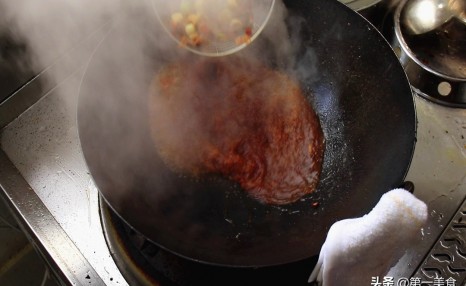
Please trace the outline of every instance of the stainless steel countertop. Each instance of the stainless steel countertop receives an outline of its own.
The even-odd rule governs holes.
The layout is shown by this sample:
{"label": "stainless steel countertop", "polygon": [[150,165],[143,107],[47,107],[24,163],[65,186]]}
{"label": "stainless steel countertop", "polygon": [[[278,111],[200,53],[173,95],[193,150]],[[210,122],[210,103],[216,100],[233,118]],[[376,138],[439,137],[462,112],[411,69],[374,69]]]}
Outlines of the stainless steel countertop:
{"label": "stainless steel countertop", "polygon": [[[0,109],[12,114],[2,113],[0,121],[16,116],[13,112],[21,111],[29,96],[41,99],[5,127],[1,132],[0,171],[0,184],[23,229],[46,259],[58,271],[58,275],[65,284],[78,285],[128,285],[114,263],[105,241],[99,215],[98,202],[98,192],[87,169],[81,150],[76,127],[77,98],[81,81],[87,61],[108,28],[104,26],[84,41],[75,49],[59,59],[52,65],[1,105]],[[57,70],[63,71],[62,81],[55,85],[48,82],[48,72],[57,74]]]}
{"label": "stainless steel countertop", "polygon": [[[99,40],[100,35],[90,39],[84,52],[77,52],[83,58],[82,65],[67,68],[59,85],[50,87],[43,97],[44,89],[24,87],[24,92],[35,94],[40,100],[1,130],[0,147],[0,186],[22,226],[36,246],[48,258],[53,258],[63,283],[77,285],[128,285],[117,268],[105,243],[98,211],[98,193],[83,159],[76,127],[76,114],[77,98],[86,62]],[[447,108],[429,102],[416,96],[415,100],[419,124],[415,154],[407,178],[416,185],[414,194],[428,204],[430,213],[429,225],[424,228],[422,241],[407,253],[389,273],[395,277],[410,277],[419,267],[466,197],[466,110]],[[0,110],[9,110],[17,103],[5,102]],[[28,84],[32,87],[46,76],[46,72]],[[15,96],[24,97],[21,90]]]}
{"label": "stainless steel countertop", "polygon": [[466,197],[466,109],[457,109],[444,107],[430,102],[416,95],[416,106],[418,121],[417,142],[413,160],[406,179],[413,182],[415,186],[414,194],[428,205],[430,214],[428,224],[423,230],[422,241],[412,249],[408,250],[406,254],[392,270],[389,275],[396,277],[408,277],[418,271],[421,264],[446,227],[455,215]]}

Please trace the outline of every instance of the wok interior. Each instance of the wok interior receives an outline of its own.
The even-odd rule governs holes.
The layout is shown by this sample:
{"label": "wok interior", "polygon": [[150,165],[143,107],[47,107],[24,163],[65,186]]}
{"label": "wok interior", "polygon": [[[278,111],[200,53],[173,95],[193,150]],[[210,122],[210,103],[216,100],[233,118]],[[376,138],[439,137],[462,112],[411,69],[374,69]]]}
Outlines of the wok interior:
{"label": "wok interior", "polygon": [[[86,73],[81,91],[78,116],[80,138],[85,158],[98,188],[110,206],[129,224],[158,245],[180,255],[197,261],[227,266],[270,266],[301,260],[318,254],[329,227],[337,220],[363,215],[373,207],[383,193],[397,186],[402,182],[411,161],[415,136],[415,115],[411,91],[405,75],[396,57],[380,34],[360,16],[336,1],[320,0],[285,1],[289,11],[287,22],[290,35],[299,35],[290,70],[300,83],[307,99],[319,116],[326,143],[322,173],[317,191],[292,204],[281,206],[264,205],[251,198],[234,182],[215,176],[195,178],[172,172],[159,157],[150,138],[147,102],[149,82],[160,67],[155,63],[170,62],[177,54],[157,54],[157,48],[153,48],[155,61],[147,63],[144,57],[129,53],[113,58],[107,52],[126,36],[117,23],[97,51]],[[122,70],[120,63],[125,61],[150,66],[152,72],[145,75],[142,83],[135,83],[125,77],[132,72],[131,67]],[[250,47],[241,52],[239,56],[248,56],[248,50],[261,50],[262,59],[272,58],[271,65],[280,66],[274,59],[274,51],[265,40],[258,39]],[[110,83],[97,80],[99,73],[107,73],[113,79]]]}

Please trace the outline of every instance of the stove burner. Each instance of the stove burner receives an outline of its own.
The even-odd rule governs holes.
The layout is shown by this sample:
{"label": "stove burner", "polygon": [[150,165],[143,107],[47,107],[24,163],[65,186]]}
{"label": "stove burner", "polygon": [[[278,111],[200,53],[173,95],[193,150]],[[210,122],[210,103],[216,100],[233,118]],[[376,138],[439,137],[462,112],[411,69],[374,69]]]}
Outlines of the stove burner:
{"label": "stove burner", "polygon": [[231,268],[199,263],[176,255],[159,247],[134,230],[121,219],[106,203],[104,199],[99,198],[100,212],[106,240],[115,262],[125,278],[130,285],[159,285],[163,286],[214,285],[292,285],[311,285],[306,282],[317,260],[317,256],[297,262],[279,266],[256,268]]}

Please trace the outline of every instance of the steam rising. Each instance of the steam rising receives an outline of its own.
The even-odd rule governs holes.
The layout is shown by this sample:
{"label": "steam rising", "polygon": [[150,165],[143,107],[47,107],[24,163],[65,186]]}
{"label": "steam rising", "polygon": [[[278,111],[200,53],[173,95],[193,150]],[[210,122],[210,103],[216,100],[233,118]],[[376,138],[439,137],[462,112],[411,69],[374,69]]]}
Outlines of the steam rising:
{"label": "steam rising", "polygon": [[[107,45],[104,53],[100,53],[97,60],[112,63],[113,69],[93,73],[93,78],[87,79],[86,84],[92,86],[95,96],[102,96],[105,108],[102,112],[110,111],[113,115],[117,109],[120,118],[105,123],[105,130],[120,130],[122,122],[140,120],[139,112],[124,112],[148,103],[142,103],[138,100],[147,100],[144,96],[148,91],[147,83],[154,75],[154,66],[166,64],[170,59],[188,56],[193,56],[190,52],[179,47],[177,43],[170,38],[157,20],[151,0],[126,1],[122,0],[86,0],[74,1],[52,0],[24,0],[20,1],[0,0],[0,7],[11,30],[28,45],[31,55],[31,67],[38,73],[75,48],[79,49],[83,40],[104,25],[109,24],[114,29],[119,29],[121,37],[113,39],[111,46]],[[261,35],[261,43],[254,42],[240,53],[242,57],[262,60],[273,59],[272,65],[302,78],[315,78],[318,72],[312,68],[317,60],[311,48],[306,52],[303,63],[293,63],[293,55],[299,45],[299,36],[289,35],[284,20],[287,14],[282,1],[277,1],[273,14]],[[102,157],[99,161],[104,161],[106,156],[117,156],[123,163],[130,159],[145,164],[144,159],[139,156],[141,148],[148,147],[136,139],[141,137],[139,128],[129,128],[129,132],[118,134],[121,138],[121,142],[97,154]],[[131,167],[125,168],[118,164],[105,164],[106,172],[113,175],[116,180],[117,187],[113,188],[113,192],[119,192],[122,197],[127,196],[126,192],[132,183],[128,176],[132,172]],[[63,74],[79,67],[86,67],[88,59],[80,57],[66,57],[65,65],[50,72],[50,81],[57,83],[63,78]],[[62,83],[64,103],[72,97],[76,96],[76,91]],[[118,102],[113,102],[111,92],[114,90],[125,91],[127,96]],[[157,5],[158,13],[165,14],[171,12],[164,10],[165,6]],[[151,166],[147,166],[149,176],[155,172]],[[210,1],[211,6],[222,1]],[[159,183],[165,184],[162,177]]]}
{"label": "steam rising", "polygon": [[[172,56],[178,56],[188,53],[179,47],[156,20],[155,8],[161,16],[169,14],[174,10],[168,5],[160,5],[161,1],[157,0],[136,0],[132,1],[116,0],[86,0],[74,1],[52,0],[26,0],[18,1],[0,0],[0,8],[2,12],[3,20],[20,40],[26,42],[31,55],[31,68],[38,73],[51,65],[62,56],[68,54],[74,48],[79,49],[82,41],[105,24],[117,20],[120,28],[126,29],[127,33],[123,39],[106,52],[109,58],[121,58],[121,55],[140,55],[141,62],[137,63],[120,61],[123,70],[130,65],[132,72],[128,81],[138,84],[141,78],[147,77],[147,65],[148,59],[154,51],[148,51],[148,47],[152,46],[159,54],[166,54],[165,58]],[[272,56],[275,60],[275,65],[282,69],[297,71],[298,74],[309,73],[309,69],[302,70],[302,67],[293,67],[290,60],[300,39],[295,37],[290,38],[284,22],[286,11],[282,2],[277,0],[272,16],[260,38],[265,39],[266,46],[258,44],[252,45],[241,52],[244,57],[261,58]],[[68,58],[64,67],[55,71],[50,78],[55,83],[61,79],[64,72],[84,64],[83,58]],[[315,64],[315,55],[310,50],[306,57],[306,64],[308,68]],[[95,82],[112,82],[108,75],[103,75]],[[223,1],[206,1],[213,6]],[[317,73],[311,71],[311,77]],[[218,11],[214,8],[207,11]],[[179,1],[170,1],[172,4]]]}
{"label": "steam rising", "polygon": [[31,0],[15,1],[1,0],[0,4],[3,11],[3,15],[7,20],[10,25],[11,30],[22,40],[26,41],[32,51],[33,68],[40,70],[51,64],[61,54],[66,52],[94,30],[112,15],[116,14],[124,1],[114,1],[110,0],[96,1],[87,0],[81,1],[69,1],[51,0],[37,1]]}
{"label": "steam rising", "polygon": [[[39,71],[50,65],[61,56],[77,45],[85,38],[108,21],[124,17],[133,25],[137,22],[141,31],[132,30],[133,35],[127,35],[133,38],[126,41],[132,40],[131,52],[144,52],[143,39],[147,39],[147,23],[144,19],[155,20],[154,6],[162,17],[171,13],[173,4],[180,1],[169,1],[172,5],[160,5],[161,1],[157,0],[137,0],[133,1],[113,0],[101,0],[97,1],[89,0],[74,1],[48,0],[37,1],[31,0],[14,1],[0,0],[0,6],[4,20],[12,31],[22,40],[26,41],[32,53],[32,69]],[[282,40],[287,38],[286,29],[282,21],[285,14],[281,1],[276,2],[273,20],[269,22],[263,36],[271,40],[275,46],[275,51],[284,55],[290,52],[289,42]],[[152,36],[163,32],[160,25],[153,25]],[[223,1],[208,1],[211,6]],[[261,52],[257,51],[256,56],[260,56]],[[207,11],[218,11],[213,8]],[[172,45],[168,49],[173,49]]]}

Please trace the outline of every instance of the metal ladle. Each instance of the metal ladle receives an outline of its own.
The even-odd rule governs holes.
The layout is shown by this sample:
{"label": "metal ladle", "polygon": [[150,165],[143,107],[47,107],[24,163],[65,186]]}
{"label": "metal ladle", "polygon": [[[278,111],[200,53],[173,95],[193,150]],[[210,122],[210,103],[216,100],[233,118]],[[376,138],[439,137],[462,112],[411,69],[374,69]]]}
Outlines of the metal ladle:
{"label": "metal ladle", "polygon": [[414,34],[422,34],[436,29],[454,17],[458,17],[461,21],[466,22],[465,11],[465,5],[461,2],[465,0],[409,0],[406,4],[403,14],[401,16],[401,20],[409,33]]}
{"label": "metal ladle", "polygon": [[[178,42],[180,46],[200,55],[207,56],[225,56],[236,52],[244,48],[256,39],[267,23],[272,13],[275,4],[275,0],[176,0],[172,1],[160,0],[152,0],[153,6],[158,19],[171,38]],[[235,25],[239,26],[239,33],[232,37],[226,30]],[[247,5],[246,11],[234,11],[234,5]],[[202,29],[209,29],[208,36],[202,36]],[[239,19],[248,19],[248,23],[245,27]],[[173,26],[181,22],[181,27],[175,27]],[[204,24],[202,28],[201,20]],[[230,8],[233,12],[229,11]]]}

